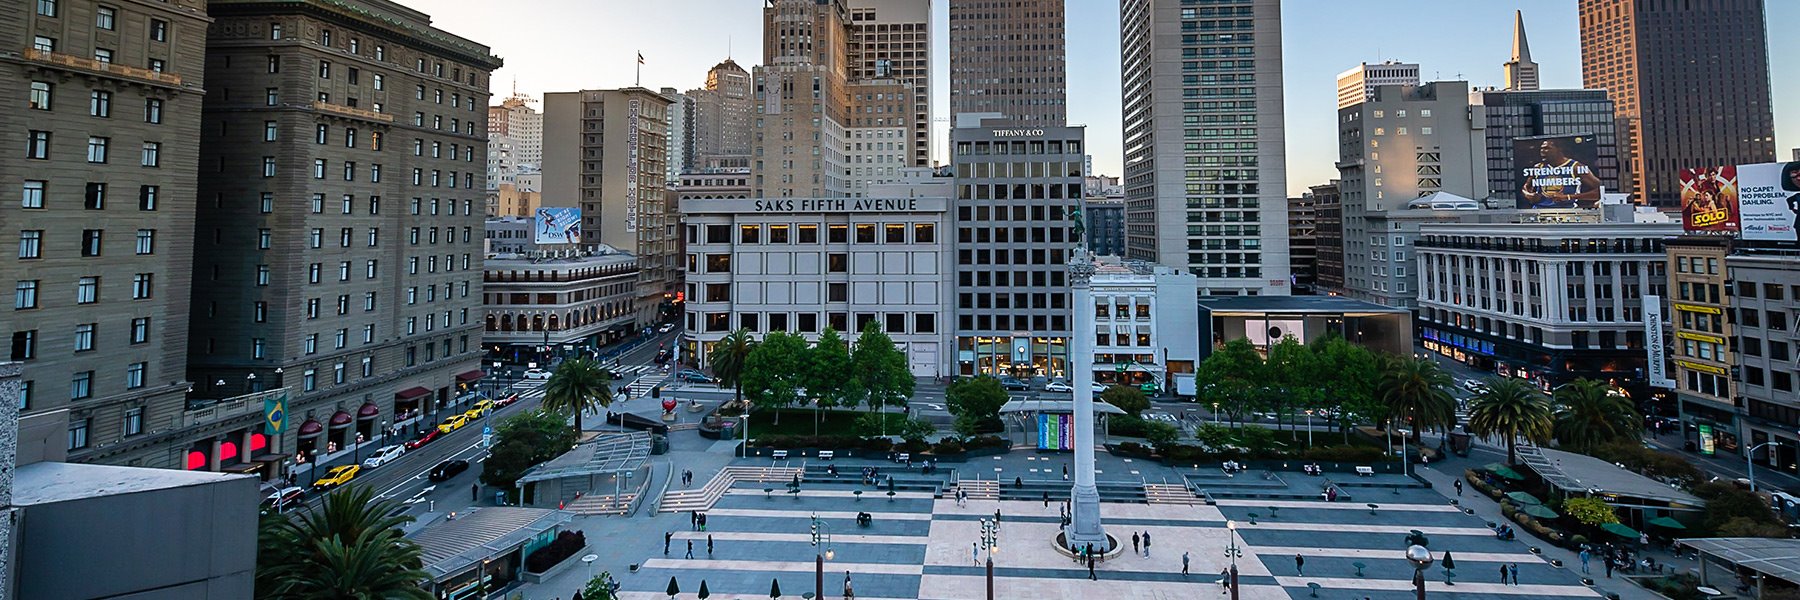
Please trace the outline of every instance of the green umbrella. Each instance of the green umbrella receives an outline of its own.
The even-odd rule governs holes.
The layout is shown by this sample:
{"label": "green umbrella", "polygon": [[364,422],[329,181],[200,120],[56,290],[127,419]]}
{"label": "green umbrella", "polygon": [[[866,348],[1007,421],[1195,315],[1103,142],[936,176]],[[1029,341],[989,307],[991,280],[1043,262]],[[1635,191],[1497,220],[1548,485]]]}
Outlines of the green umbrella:
{"label": "green umbrella", "polygon": [[1494,475],[1507,479],[1516,480],[1521,480],[1525,479],[1525,476],[1512,468],[1503,466],[1498,469],[1495,469],[1491,471]]}
{"label": "green umbrella", "polygon": [[703,580],[700,586],[697,597],[702,600],[707,600],[710,596],[710,592],[707,584],[705,580]]}
{"label": "green umbrella", "polygon": [[1606,523],[1601,525],[1601,528],[1618,536],[1630,539],[1635,539],[1639,537],[1639,532],[1632,528],[1621,523]]}
{"label": "green umbrella", "polygon": [[1542,519],[1553,519],[1558,517],[1559,514],[1545,506],[1537,504],[1524,505],[1520,510],[1528,515]]}
{"label": "green umbrella", "polygon": [[1671,529],[1686,529],[1685,525],[1671,517],[1665,516],[1651,519],[1645,525],[1656,526]]}
{"label": "green umbrella", "polygon": [[1534,496],[1528,493],[1520,491],[1515,491],[1505,494],[1506,497],[1516,503],[1523,505],[1540,505],[1543,503]]}
{"label": "green umbrella", "polygon": [[680,593],[678,584],[677,583],[675,577],[672,576],[669,582],[666,592],[672,599]]}

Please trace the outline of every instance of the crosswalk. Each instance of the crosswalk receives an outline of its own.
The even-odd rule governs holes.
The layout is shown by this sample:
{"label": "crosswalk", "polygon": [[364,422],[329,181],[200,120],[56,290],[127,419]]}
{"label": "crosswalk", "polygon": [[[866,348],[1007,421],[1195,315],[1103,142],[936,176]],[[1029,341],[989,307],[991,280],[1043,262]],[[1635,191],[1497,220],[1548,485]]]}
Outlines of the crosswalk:
{"label": "crosswalk", "polygon": [[[649,397],[653,388],[661,384],[666,391],[673,380],[671,374],[664,372],[657,365],[621,365],[614,362],[603,366],[611,371],[615,376],[615,383],[622,381],[630,382],[625,388],[631,399]],[[524,380],[514,384],[510,389],[525,398],[541,397],[544,392],[543,387],[547,382],[543,380]]]}

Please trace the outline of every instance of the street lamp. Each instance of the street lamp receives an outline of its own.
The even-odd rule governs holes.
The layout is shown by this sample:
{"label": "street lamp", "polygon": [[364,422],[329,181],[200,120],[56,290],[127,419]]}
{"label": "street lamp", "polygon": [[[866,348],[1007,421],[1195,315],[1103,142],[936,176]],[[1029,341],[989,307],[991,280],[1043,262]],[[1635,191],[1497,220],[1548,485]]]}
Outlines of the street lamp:
{"label": "street lamp", "polygon": [[823,582],[823,564],[825,560],[834,559],[834,552],[831,546],[831,541],[829,532],[825,522],[814,513],[811,517],[811,544],[817,549],[822,548],[823,552],[815,551],[816,567],[815,589],[814,598],[822,598]]}
{"label": "street lamp", "polygon": [[1216,402],[1212,402],[1212,411],[1213,423],[1218,426],[1219,423],[1219,411],[1220,403]]}
{"label": "street lamp", "polygon": [[1308,448],[1313,447],[1313,423],[1312,418],[1314,414],[1314,410],[1309,408],[1304,410],[1304,412],[1308,419]]}
{"label": "street lamp", "polygon": [[1781,443],[1777,441],[1770,441],[1764,443],[1755,445],[1749,448],[1746,452],[1746,460],[1747,470],[1750,488],[1751,492],[1756,492],[1756,485],[1754,471],[1753,457],[1756,450],[1765,446],[1781,446]]}
{"label": "street lamp", "polygon": [[[1404,551],[1405,558],[1414,565],[1415,571],[1412,581],[1418,600],[1425,600],[1425,586],[1424,573],[1432,563],[1433,559],[1428,548],[1420,544],[1414,543]],[[1409,538],[1409,541],[1424,541],[1421,539]]]}
{"label": "street lamp", "polygon": [[999,550],[998,544],[999,528],[998,519],[991,521],[984,518],[980,520],[982,530],[981,535],[981,544],[988,552],[986,567],[986,582],[987,600],[994,600],[994,556]]}
{"label": "street lamp", "polygon": [[1238,586],[1238,569],[1236,565],[1236,559],[1242,555],[1242,550],[1237,546],[1236,533],[1237,525],[1235,520],[1228,520],[1226,525],[1228,530],[1228,546],[1224,553],[1231,560],[1226,585],[1230,592],[1231,600],[1238,600],[1239,595]]}

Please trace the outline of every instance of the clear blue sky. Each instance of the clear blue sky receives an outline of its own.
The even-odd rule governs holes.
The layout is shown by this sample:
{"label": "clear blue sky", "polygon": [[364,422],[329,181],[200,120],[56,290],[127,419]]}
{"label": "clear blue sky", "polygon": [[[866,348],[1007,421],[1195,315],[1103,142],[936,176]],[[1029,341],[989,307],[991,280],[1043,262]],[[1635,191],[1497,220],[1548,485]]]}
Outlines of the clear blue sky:
{"label": "clear blue sky", "polygon": [[[1293,193],[1335,177],[1335,75],[1359,62],[1392,59],[1420,63],[1426,80],[1464,78],[1476,86],[1501,85],[1501,65],[1509,56],[1513,10],[1523,10],[1534,59],[1540,64],[1544,87],[1580,87],[1579,41],[1574,0],[1286,0],[1283,7],[1284,69],[1289,191]],[[747,68],[760,61],[761,0],[523,0],[509,13],[489,0],[400,0],[433,15],[437,26],[493,47],[508,63],[493,79],[496,98],[507,94],[514,76],[525,94],[633,85],[636,52],[644,53],[643,86],[688,89],[702,85],[705,71],[729,53]],[[1070,123],[1088,125],[1089,146],[1099,173],[1121,173],[1117,3],[1110,0],[1068,0]],[[1786,160],[1800,141],[1800,75],[1778,57],[1800,57],[1800,37],[1770,35],[1778,159]],[[936,17],[934,110],[940,121],[947,117],[945,0],[932,0]],[[1800,23],[1800,2],[1770,0],[1765,23]]]}

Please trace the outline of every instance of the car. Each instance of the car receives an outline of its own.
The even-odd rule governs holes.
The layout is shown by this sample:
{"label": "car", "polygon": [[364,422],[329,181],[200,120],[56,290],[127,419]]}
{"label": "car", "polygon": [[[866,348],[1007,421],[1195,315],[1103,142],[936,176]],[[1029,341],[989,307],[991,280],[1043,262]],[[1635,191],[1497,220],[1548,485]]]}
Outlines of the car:
{"label": "car", "polygon": [[1473,379],[1467,379],[1462,382],[1462,387],[1470,392],[1479,393],[1485,392],[1487,389],[1487,385],[1480,381]]}
{"label": "car", "polygon": [[1030,386],[1026,381],[1013,377],[1001,377],[999,380],[1004,389],[1016,391],[1026,391],[1030,390]]}
{"label": "car", "polygon": [[696,383],[714,383],[713,378],[697,370],[691,369],[684,369],[677,373],[676,378],[681,381]]}
{"label": "car", "polygon": [[364,459],[362,463],[363,468],[372,469],[382,466],[404,454],[407,449],[403,444],[399,446],[390,446],[376,450],[369,457]]}
{"label": "car", "polygon": [[665,324],[658,328],[658,333],[668,333],[674,329],[674,324]]}
{"label": "car", "polygon": [[281,512],[292,506],[304,503],[305,489],[298,487],[285,487],[272,492],[263,500],[262,505],[265,509],[271,509],[277,512]]}
{"label": "car", "polygon": [[460,459],[451,459],[440,463],[428,472],[428,480],[435,482],[443,482],[467,470],[470,467],[468,461]]}
{"label": "car", "polygon": [[326,475],[315,481],[313,487],[317,489],[322,490],[343,485],[354,479],[359,473],[362,468],[358,465],[345,465],[331,468]]}
{"label": "car", "polygon": [[465,413],[454,415],[448,418],[439,425],[438,424],[437,430],[443,433],[450,433],[463,427],[469,423],[472,419]]}
{"label": "car", "polygon": [[511,393],[501,397],[493,402],[496,408],[508,406],[519,399],[519,394],[515,393]]}
{"label": "car", "polygon": [[1045,385],[1044,390],[1051,392],[1072,392],[1074,388],[1071,384],[1064,380],[1060,379],[1055,379]]}
{"label": "car", "polygon": [[549,371],[539,368],[534,368],[526,370],[522,377],[527,380],[547,380],[551,377],[551,373]]}
{"label": "car", "polygon": [[484,414],[492,410],[497,406],[495,401],[485,398],[480,398],[471,405],[470,411],[480,411]]}
{"label": "car", "polygon": [[429,430],[424,434],[417,438],[406,443],[405,447],[410,450],[419,448],[441,437],[445,433],[436,428]]}

